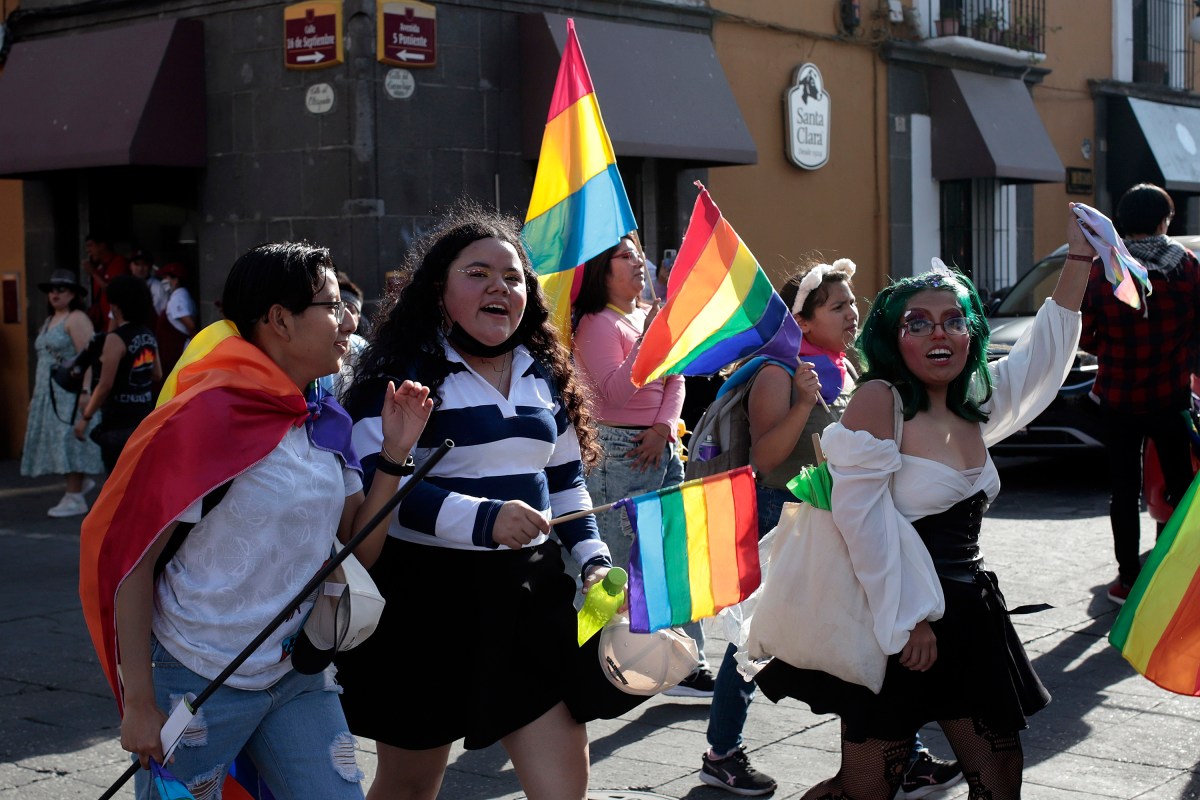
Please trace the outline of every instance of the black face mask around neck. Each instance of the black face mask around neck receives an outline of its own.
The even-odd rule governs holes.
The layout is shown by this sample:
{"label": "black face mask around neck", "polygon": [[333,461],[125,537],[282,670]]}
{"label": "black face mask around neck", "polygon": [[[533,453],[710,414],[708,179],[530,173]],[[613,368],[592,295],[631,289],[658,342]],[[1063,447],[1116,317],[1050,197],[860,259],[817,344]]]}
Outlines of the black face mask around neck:
{"label": "black face mask around neck", "polygon": [[456,348],[469,355],[482,358],[489,358],[498,356],[513,350],[519,343],[520,329],[501,343],[496,345],[488,345],[478,340],[462,328],[457,322],[453,322],[451,329],[447,335],[448,339]]}

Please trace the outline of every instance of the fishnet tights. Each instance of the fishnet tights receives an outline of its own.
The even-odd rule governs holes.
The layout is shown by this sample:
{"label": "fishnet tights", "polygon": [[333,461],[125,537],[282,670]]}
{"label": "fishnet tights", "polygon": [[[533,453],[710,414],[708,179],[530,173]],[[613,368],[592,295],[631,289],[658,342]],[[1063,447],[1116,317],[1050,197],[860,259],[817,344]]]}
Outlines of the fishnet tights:
{"label": "fishnet tights", "polygon": [[[969,788],[968,800],[1020,800],[1023,753],[1017,732],[995,732],[978,719],[959,719],[939,722],[958,760]],[[835,776],[814,786],[803,796],[803,800],[891,800],[902,782],[914,739],[893,741],[870,739],[862,743],[847,742],[842,724],[842,767]]]}

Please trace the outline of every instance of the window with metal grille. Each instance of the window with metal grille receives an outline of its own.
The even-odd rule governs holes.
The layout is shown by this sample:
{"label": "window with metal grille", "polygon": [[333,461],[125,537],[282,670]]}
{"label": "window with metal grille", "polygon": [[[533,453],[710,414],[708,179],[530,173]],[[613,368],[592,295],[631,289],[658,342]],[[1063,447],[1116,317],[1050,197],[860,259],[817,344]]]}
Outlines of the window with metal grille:
{"label": "window with metal grille", "polygon": [[1169,86],[1173,88],[1192,90],[1192,51],[1187,29],[1194,10],[1193,0],[1133,0],[1133,36],[1134,82]]}
{"label": "window with metal grille", "polygon": [[941,251],[943,260],[970,276],[982,294],[987,295],[1015,282],[1016,274],[1016,187],[993,179],[941,181],[940,192]]}

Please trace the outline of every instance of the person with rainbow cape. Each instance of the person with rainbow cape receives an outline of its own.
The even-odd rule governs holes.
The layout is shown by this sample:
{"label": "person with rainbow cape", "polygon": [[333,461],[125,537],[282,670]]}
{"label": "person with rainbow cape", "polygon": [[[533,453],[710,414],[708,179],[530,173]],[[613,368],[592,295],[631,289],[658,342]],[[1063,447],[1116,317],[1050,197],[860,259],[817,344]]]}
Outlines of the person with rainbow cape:
{"label": "person with rainbow cape", "polygon": [[[259,245],[235,261],[222,292],[226,320],[205,330],[168,380],[158,408],[136,429],[82,529],[80,592],[89,632],[122,714],[121,742],[144,767],[137,775],[138,797],[147,795],[150,761],[163,762],[160,728],[181,695],[201,692],[268,624],[328,559],[337,540],[345,541],[395,493],[405,461],[433,409],[427,388],[410,381],[386,387],[379,459],[392,467],[378,470],[369,492],[363,493],[359,462],[350,444],[351,420],[331,396],[309,404],[303,389],[321,376],[339,371],[351,329],[328,250],[301,243]],[[169,770],[195,795],[217,791],[236,755],[245,750],[277,800],[308,797],[362,798],[361,773],[330,673],[303,674],[291,664],[291,652],[312,601],[307,599],[211,696],[185,729]],[[171,538],[182,522],[193,526],[180,543]],[[223,500],[203,502],[223,486]]]}

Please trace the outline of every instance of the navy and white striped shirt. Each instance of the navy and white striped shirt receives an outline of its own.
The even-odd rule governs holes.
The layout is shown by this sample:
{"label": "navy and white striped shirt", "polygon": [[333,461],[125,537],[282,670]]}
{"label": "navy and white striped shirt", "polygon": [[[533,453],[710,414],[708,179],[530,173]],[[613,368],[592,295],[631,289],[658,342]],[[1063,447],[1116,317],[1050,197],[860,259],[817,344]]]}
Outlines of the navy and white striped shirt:
{"label": "navy and white striped shirt", "polygon": [[[445,438],[456,445],[401,504],[388,529],[391,536],[421,544],[469,550],[496,549],[491,533],[497,515],[505,500],[521,500],[550,518],[590,508],[576,432],[553,387],[553,376],[521,345],[513,351],[511,388],[507,398],[467,365],[455,350],[443,344],[450,371],[439,390],[440,404],[432,415],[412,455],[419,466]],[[599,537],[594,517],[590,515],[556,526],[555,532],[580,565],[601,558],[609,564],[608,548]],[[362,459],[366,478],[373,477],[374,462],[382,443],[381,396],[367,417],[354,412],[353,446]],[[544,533],[525,546],[537,546],[548,540]]]}

